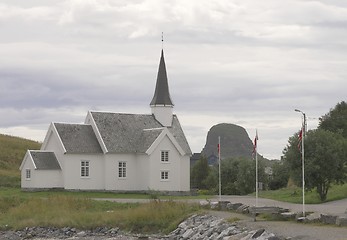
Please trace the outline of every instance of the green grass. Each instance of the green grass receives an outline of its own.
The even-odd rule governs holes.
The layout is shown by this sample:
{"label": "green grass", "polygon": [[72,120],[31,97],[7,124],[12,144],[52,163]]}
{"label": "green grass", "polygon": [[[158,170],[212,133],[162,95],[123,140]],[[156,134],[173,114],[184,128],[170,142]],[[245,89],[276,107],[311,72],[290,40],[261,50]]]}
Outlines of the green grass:
{"label": "green grass", "polygon": [[178,223],[193,213],[199,211],[198,205],[186,204],[187,203],[168,201],[153,201],[144,204],[134,203],[118,203],[107,201],[96,201],[86,198],[67,196],[56,196],[45,198],[21,198],[17,196],[5,197],[0,197],[0,229],[22,229],[26,227],[38,226],[55,227],[74,227],[80,229],[91,229],[103,226],[114,227],[118,227],[126,231],[146,233],[168,233],[177,227]]}
{"label": "green grass", "polygon": [[20,187],[20,174],[19,170],[13,170],[9,169],[5,170],[4,169],[0,169],[0,187],[9,187],[16,188]]}
{"label": "green grass", "polygon": [[[0,187],[0,197],[12,196],[16,196],[22,198],[44,198],[58,196],[68,196],[88,198],[100,198],[123,199],[153,199],[151,194],[129,193],[123,193],[103,192],[91,191],[93,192],[83,191],[73,191],[57,190],[39,191],[35,192],[29,191],[23,191],[19,188],[4,187]],[[155,198],[166,200],[174,200],[178,199],[178,200],[201,199],[207,199],[212,197],[209,195],[185,196],[167,196],[159,195]]]}
{"label": "green grass", "polygon": [[21,138],[7,135],[0,134],[0,169],[5,169],[18,170],[27,149],[40,149],[41,144],[37,142],[26,139]]}
{"label": "green grass", "polygon": [[[260,197],[281,201],[293,203],[302,203],[302,188],[294,187],[290,187],[292,188],[288,188],[271,191],[261,191],[259,194]],[[347,198],[347,184],[343,184],[345,185],[334,185],[329,189],[326,202],[338,200],[342,199]],[[319,196],[315,190],[311,190],[313,191],[309,191],[305,192],[305,203],[310,204],[317,204],[322,203],[319,198]]]}

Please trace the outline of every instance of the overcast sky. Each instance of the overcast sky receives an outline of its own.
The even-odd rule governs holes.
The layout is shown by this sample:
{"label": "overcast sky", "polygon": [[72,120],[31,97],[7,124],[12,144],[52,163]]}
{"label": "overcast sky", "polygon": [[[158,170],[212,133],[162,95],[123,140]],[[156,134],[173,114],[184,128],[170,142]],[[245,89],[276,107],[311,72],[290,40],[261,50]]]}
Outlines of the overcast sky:
{"label": "overcast sky", "polygon": [[149,0],[24,0],[1,0],[0,8],[0,133],[13,135],[43,141],[50,122],[82,123],[88,110],[134,113],[150,113],[149,104],[153,96],[162,45],[160,33],[164,32],[164,49],[171,96],[175,106],[174,111],[178,116],[193,152],[200,152],[205,144],[207,132],[213,125],[224,122],[237,124],[245,128],[252,140],[257,128],[259,136],[258,152],[269,159],[280,158],[289,138],[300,128],[301,114],[293,110],[297,108],[307,113],[309,129],[316,128],[319,117],[325,114],[339,102],[347,99],[347,0],[181,0],[171,1]]}

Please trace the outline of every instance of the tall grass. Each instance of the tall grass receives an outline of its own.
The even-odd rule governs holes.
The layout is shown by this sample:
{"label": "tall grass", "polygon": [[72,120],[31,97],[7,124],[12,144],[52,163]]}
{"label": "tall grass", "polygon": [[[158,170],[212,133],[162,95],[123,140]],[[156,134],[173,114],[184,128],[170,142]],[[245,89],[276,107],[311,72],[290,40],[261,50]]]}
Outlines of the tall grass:
{"label": "tall grass", "polygon": [[168,201],[152,201],[146,204],[132,203],[118,203],[103,201],[96,201],[85,198],[79,198],[68,196],[54,196],[46,198],[33,198],[25,199],[18,197],[12,197],[12,199],[4,197],[0,197],[0,229],[8,228],[13,229],[20,229],[33,226],[60,227],[73,227],[81,229],[91,229],[102,226],[115,227],[119,227],[124,230],[133,232],[150,233],[167,233],[174,229],[181,220],[199,209],[197,205]]}

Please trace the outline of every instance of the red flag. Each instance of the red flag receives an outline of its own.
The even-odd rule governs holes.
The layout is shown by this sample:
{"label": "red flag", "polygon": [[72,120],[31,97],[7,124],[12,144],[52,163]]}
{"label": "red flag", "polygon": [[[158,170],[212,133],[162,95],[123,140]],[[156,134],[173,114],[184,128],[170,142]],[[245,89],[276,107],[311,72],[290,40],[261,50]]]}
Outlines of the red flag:
{"label": "red flag", "polygon": [[302,139],[303,129],[301,129],[298,136],[299,139],[298,144],[299,151],[301,152],[301,147]]}
{"label": "red flag", "polygon": [[258,134],[256,130],[256,135],[254,139],[254,142],[252,156],[253,156],[253,158],[256,153],[257,148]]}
{"label": "red flag", "polygon": [[220,144],[217,144],[218,154],[220,154]]}

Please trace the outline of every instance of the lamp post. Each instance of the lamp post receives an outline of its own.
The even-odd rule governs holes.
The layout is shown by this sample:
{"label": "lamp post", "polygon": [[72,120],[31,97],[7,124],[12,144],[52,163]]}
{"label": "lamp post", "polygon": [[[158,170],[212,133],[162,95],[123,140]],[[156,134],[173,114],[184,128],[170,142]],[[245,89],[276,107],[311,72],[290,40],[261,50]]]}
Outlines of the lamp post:
{"label": "lamp post", "polygon": [[302,124],[302,159],[302,189],[303,213],[303,217],[305,217],[305,181],[304,176],[305,172],[304,167],[305,167],[304,160],[304,141],[306,129],[306,115],[303,111],[296,109],[294,110],[297,112],[298,112],[302,113],[303,117]]}

